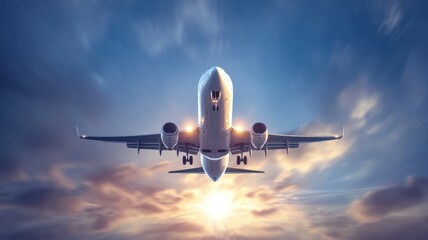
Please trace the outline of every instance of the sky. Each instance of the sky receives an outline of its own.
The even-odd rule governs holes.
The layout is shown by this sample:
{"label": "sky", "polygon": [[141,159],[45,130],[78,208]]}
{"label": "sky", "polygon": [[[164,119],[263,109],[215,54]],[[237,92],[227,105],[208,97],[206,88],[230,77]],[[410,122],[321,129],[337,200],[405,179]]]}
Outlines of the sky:
{"label": "sky", "polygon": [[[0,11],[0,130],[2,134],[0,156],[0,239],[328,239],[425,239],[428,234],[428,67],[428,29],[427,4],[422,1],[157,1],[29,1],[5,1]],[[141,151],[140,154],[122,144],[81,141],[76,137],[75,126],[82,132],[93,135],[128,135],[158,133],[165,122],[174,122],[181,128],[197,122],[197,84],[201,75],[211,66],[219,66],[229,74],[234,84],[234,124],[249,128],[254,122],[263,121],[272,133],[337,134],[345,127],[345,135],[342,140],[322,143],[302,144],[287,155],[285,151],[256,152],[249,159],[247,168],[266,171],[259,175],[225,175],[215,184],[205,175],[169,175],[168,170],[184,169],[174,152]]]}

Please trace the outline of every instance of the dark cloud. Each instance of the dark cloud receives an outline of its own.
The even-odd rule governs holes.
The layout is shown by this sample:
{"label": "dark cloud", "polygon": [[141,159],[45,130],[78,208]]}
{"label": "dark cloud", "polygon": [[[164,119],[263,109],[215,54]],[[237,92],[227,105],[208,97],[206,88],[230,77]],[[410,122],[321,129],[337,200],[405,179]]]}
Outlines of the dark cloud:
{"label": "dark cloud", "polygon": [[64,190],[55,188],[47,187],[38,188],[27,190],[19,193],[14,196],[8,201],[4,202],[5,205],[9,205],[13,207],[22,207],[33,210],[38,211],[41,213],[68,213],[77,211],[80,206],[81,201],[75,195],[68,192]]}
{"label": "dark cloud", "polygon": [[144,213],[148,214],[153,213],[158,213],[163,212],[163,209],[156,205],[151,203],[142,203],[136,206],[136,207]]}
{"label": "dark cloud", "polygon": [[101,187],[105,185],[114,186],[119,189],[132,193],[133,192],[137,192],[147,196],[153,196],[164,188],[157,186],[151,186],[147,184],[137,181],[138,178],[143,177],[148,177],[148,175],[154,174],[157,172],[152,170],[154,169],[163,170],[165,163],[160,163],[151,167],[145,168],[141,168],[133,164],[124,164],[106,168],[99,171],[92,175],[88,177],[88,183],[92,186],[93,190],[97,190]]}
{"label": "dark cloud", "polygon": [[254,216],[259,217],[266,217],[274,214],[278,211],[277,210],[276,208],[269,208],[267,209],[257,210],[253,210],[252,213]]}
{"label": "dark cloud", "polygon": [[328,214],[326,215],[317,213],[312,217],[317,218],[319,217],[319,221],[311,219],[311,228],[321,232],[329,239],[351,239],[349,240],[365,239],[369,240],[374,239],[392,239],[390,240],[407,239],[414,240],[425,239],[428,231],[428,217],[423,215],[419,217],[410,216],[390,217],[386,217],[370,223],[360,223],[356,221],[349,216],[343,215]]}
{"label": "dark cloud", "polygon": [[2,239],[9,240],[30,240],[28,239],[37,240],[54,240],[59,239],[70,240],[78,238],[81,239],[86,239],[82,237],[84,236],[80,236],[78,229],[76,229],[65,224],[56,224],[48,226],[39,226],[32,228],[23,229],[22,231],[12,232],[6,235],[2,236]]}
{"label": "dark cloud", "polygon": [[358,218],[367,219],[378,218],[386,216],[392,213],[401,211],[408,208],[416,206],[426,201],[428,194],[428,178],[409,177],[406,182],[405,185],[395,186],[373,191],[368,193],[361,199],[354,202],[349,211]]}
{"label": "dark cloud", "polygon": [[167,232],[176,233],[183,232],[185,233],[190,232],[200,232],[204,229],[203,226],[198,224],[185,222],[178,222],[180,223],[175,223],[167,226],[165,229]]}
{"label": "dark cloud", "polygon": [[78,37],[79,28],[75,22],[72,7],[56,3],[44,6],[28,1],[17,4],[10,4],[1,10],[1,34],[7,36],[0,41],[0,72],[2,81],[0,83],[0,112],[2,116],[0,123],[0,131],[9,137],[0,139],[0,162],[2,177],[10,180],[21,179],[26,175],[30,176],[41,172],[52,163],[63,162],[75,162],[77,154],[73,150],[76,140],[73,128],[81,119],[93,120],[102,115],[104,104],[108,104],[108,97],[93,78],[93,73],[87,60],[88,54],[84,49]]}
{"label": "dark cloud", "polygon": [[97,212],[93,214],[94,220],[92,226],[93,230],[98,231],[103,231],[110,230],[114,227],[115,223],[123,217],[120,213],[115,212],[115,211],[108,210],[103,212],[101,211]]}
{"label": "dark cloud", "polygon": [[184,221],[168,224],[160,224],[156,226],[150,228],[142,232],[142,236],[144,236],[144,238],[151,239],[167,238],[190,239],[191,234],[201,234],[204,230],[204,226],[197,223],[190,222]]}
{"label": "dark cloud", "polygon": [[353,229],[351,234],[344,238],[353,240],[362,239],[371,240],[380,239],[399,240],[403,239],[414,240],[421,240],[425,239],[428,234],[428,224],[427,217],[419,218],[414,218],[396,217],[394,218],[388,218],[383,220],[379,222],[371,223],[364,224]]}
{"label": "dark cloud", "polygon": [[346,239],[346,235],[353,229],[358,226],[356,221],[352,218],[348,216],[340,215],[336,215],[333,213],[323,214],[317,213],[318,217],[314,216],[311,219],[311,227],[315,229],[319,230],[325,235],[333,239]]}
{"label": "dark cloud", "polygon": [[249,192],[246,195],[246,197],[251,198],[257,198],[261,200],[262,201],[268,201],[274,198],[274,192],[270,191],[269,189],[265,188],[262,187]]}

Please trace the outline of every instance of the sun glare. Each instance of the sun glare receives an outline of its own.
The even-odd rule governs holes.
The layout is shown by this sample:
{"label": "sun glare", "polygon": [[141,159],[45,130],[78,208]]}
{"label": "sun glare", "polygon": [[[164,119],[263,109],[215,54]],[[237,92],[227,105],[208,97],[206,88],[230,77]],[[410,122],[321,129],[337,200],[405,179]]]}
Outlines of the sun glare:
{"label": "sun glare", "polygon": [[203,209],[204,211],[209,217],[218,219],[219,218],[224,218],[228,216],[231,211],[233,207],[233,197],[231,193],[227,192],[213,192],[206,197],[203,205]]}
{"label": "sun glare", "polygon": [[238,132],[242,132],[243,131],[243,127],[239,125],[235,126],[234,125],[234,129]]}
{"label": "sun glare", "polygon": [[191,126],[190,124],[186,126],[186,131],[188,132],[192,132],[194,128],[192,124]]}

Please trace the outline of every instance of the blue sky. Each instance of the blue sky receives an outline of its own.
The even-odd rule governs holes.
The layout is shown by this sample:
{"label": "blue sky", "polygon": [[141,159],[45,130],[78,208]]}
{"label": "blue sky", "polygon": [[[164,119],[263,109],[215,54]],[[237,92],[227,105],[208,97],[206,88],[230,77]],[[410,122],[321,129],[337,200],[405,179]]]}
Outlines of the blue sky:
{"label": "blue sky", "polygon": [[[427,143],[428,41],[426,4],[421,1],[128,1],[25,1],[5,3],[0,15],[1,86],[0,91],[0,128],[2,133],[0,159],[0,238],[5,239],[82,239],[226,239],[423,239],[428,233],[427,219],[428,177]],[[332,134],[340,132],[343,124],[346,130],[345,139],[336,142],[304,145],[288,154],[281,151],[271,152],[266,158],[259,152],[249,160],[249,168],[266,170],[264,176],[225,176],[215,184],[204,176],[170,176],[166,171],[181,168],[180,159],[170,152],[159,157],[156,152],[137,153],[121,145],[77,141],[75,125],[84,133],[107,135],[157,133],[165,122],[171,121],[182,127],[197,120],[197,82],[202,73],[211,66],[220,66],[231,76],[234,86],[234,122],[249,127],[256,121],[265,122],[272,133]],[[212,219],[199,207],[215,192],[230,197],[230,213],[221,219]]]}

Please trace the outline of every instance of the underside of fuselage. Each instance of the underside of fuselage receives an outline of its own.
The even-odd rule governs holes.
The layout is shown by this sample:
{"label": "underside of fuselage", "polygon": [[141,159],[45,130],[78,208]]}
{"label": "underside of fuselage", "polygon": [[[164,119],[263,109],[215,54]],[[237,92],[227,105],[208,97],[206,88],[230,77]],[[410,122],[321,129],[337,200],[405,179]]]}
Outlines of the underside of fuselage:
{"label": "underside of fuselage", "polygon": [[224,173],[227,167],[229,161],[230,143],[230,135],[232,127],[233,86],[230,78],[220,67],[212,67],[205,72],[200,78],[198,86],[198,121],[201,162],[204,171],[212,181],[217,181]]}

